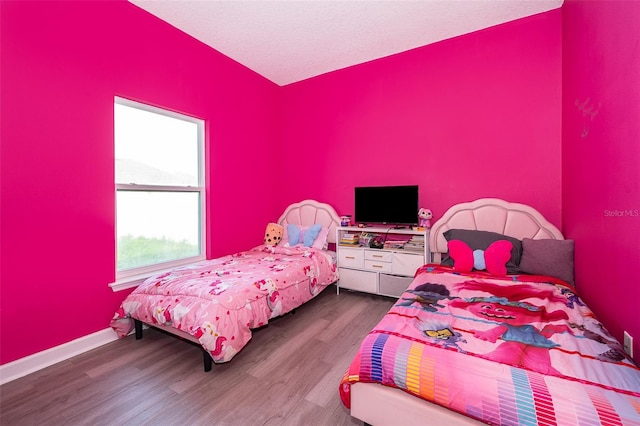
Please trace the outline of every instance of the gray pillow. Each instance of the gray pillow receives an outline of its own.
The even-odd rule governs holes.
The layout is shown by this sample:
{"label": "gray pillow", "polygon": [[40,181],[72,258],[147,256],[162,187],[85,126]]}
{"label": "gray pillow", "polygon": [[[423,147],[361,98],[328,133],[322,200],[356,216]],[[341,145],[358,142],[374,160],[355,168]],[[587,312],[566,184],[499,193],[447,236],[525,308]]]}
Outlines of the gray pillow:
{"label": "gray pillow", "polygon": [[539,275],[545,275],[561,279],[573,285],[574,283],[574,240],[534,239],[524,238],[522,241],[522,258],[520,264],[521,271],[525,273]]}
{"label": "gray pillow", "polygon": [[[506,265],[508,274],[519,274],[520,270],[519,265],[521,260],[522,246],[522,242],[518,239],[494,232],[474,230],[458,229],[451,229],[443,233],[446,241],[457,240],[463,241],[473,250],[485,250],[494,242],[500,240],[506,240],[511,242],[513,246],[510,259]],[[454,261],[447,253],[441,263],[443,265],[454,266]]]}

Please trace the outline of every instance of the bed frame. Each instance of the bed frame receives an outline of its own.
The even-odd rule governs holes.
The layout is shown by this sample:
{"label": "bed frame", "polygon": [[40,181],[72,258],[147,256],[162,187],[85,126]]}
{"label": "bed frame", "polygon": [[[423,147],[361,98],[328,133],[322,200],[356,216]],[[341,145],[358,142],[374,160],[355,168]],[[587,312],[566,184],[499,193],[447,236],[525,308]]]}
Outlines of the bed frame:
{"label": "bed frame", "polygon": [[[278,220],[279,224],[284,227],[288,224],[293,224],[303,226],[309,226],[317,223],[329,228],[329,233],[327,239],[329,243],[335,244],[336,240],[336,229],[340,224],[340,217],[332,206],[328,204],[309,199],[289,205],[285,210]],[[203,354],[204,372],[212,371],[212,359],[210,354],[204,349],[196,338],[185,332],[169,326],[161,326],[161,327],[134,319],[135,338],[138,340],[142,339],[144,326],[153,327],[156,329],[195,344],[202,349]],[[296,313],[294,308],[290,313]]]}
{"label": "bed frame", "polygon": [[[447,252],[447,243],[443,233],[450,229],[465,229],[490,231],[520,239],[526,238],[539,239],[564,239],[562,233],[535,209],[527,205],[509,202],[495,198],[483,198],[474,201],[457,204],[448,209],[440,219],[434,223],[430,231],[430,245],[433,263],[439,263],[443,254]],[[375,383],[365,383],[359,382],[351,385],[351,415],[371,425],[412,425],[421,424],[474,425],[485,424],[476,420],[414,396],[399,389]]]}

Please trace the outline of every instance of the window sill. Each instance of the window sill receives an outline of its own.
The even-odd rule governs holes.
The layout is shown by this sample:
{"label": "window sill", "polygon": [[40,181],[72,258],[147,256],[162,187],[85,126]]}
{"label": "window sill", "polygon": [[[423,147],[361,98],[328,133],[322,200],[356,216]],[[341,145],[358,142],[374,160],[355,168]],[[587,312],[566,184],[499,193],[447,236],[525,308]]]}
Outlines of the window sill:
{"label": "window sill", "polygon": [[186,266],[195,264],[200,262],[205,259],[198,259],[198,260],[178,265],[174,265],[170,267],[147,272],[136,275],[129,276],[118,279],[114,282],[108,284],[111,288],[113,292],[123,291],[128,289],[137,287],[148,278],[152,276],[162,274],[170,271],[180,266]]}
{"label": "window sill", "polygon": [[[137,276],[133,276],[121,279],[109,284],[109,288],[110,286],[114,293],[115,292],[121,291],[139,286],[141,283],[149,277],[155,274],[145,274]],[[162,273],[160,270],[158,273]]]}

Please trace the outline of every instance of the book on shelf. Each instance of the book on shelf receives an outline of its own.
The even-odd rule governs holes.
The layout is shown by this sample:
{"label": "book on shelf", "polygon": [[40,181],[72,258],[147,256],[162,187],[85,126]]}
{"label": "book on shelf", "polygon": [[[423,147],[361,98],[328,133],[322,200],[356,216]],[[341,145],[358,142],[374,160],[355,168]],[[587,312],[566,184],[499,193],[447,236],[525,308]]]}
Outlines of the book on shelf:
{"label": "book on shelf", "polygon": [[418,252],[423,252],[425,247],[425,241],[424,236],[412,236],[410,240],[405,244],[405,250],[408,250]]}
{"label": "book on shelf", "polygon": [[425,240],[423,239],[413,239],[413,238],[407,241],[416,244],[424,244],[425,242]]}
{"label": "book on shelf", "polygon": [[405,242],[401,241],[388,241],[384,243],[384,248],[387,249],[400,249],[404,248],[405,244]]}
{"label": "book on shelf", "polygon": [[340,245],[345,245],[354,246],[359,244],[359,234],[344,234],[341,238],[339,242]]}
{"label": "book on shelf", "polygon": [[412,246],[415,246],[424,247],[424,242],[417,242],[409,241],[405,244]]}

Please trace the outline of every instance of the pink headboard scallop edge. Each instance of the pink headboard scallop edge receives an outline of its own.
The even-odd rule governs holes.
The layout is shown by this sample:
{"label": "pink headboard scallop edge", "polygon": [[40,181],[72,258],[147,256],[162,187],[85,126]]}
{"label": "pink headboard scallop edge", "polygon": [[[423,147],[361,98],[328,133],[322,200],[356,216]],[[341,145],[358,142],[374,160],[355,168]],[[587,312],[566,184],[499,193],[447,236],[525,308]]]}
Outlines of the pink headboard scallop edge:
{"label": "pink headboard scallop edge", "polygon": [[430,232],[430,251],[435,254],[447,252],[447,242],[443,233],[450,229],[461,229],[480,230],[494,232],[520,239],[526,238],[539,239],[565,239],[559,229],[544,218],[542,214],[532,207],[524,204],[513,203],[497,198],[484,198],[473,201],[457,204],[448,209],[441,218],[434,223]]}
{"label": "pink headboard scallop edge", "polygon": [[325,227],[329,227],[329,233],[327,239],[329,243],[336,243],[336,229],[340,224],[340,218],[333,207],[328,204],[309,199],[289,205],[280,217],[278,223],[284,227],[288,224],[293,224],[303,226],[309,226],[318,223]]}

